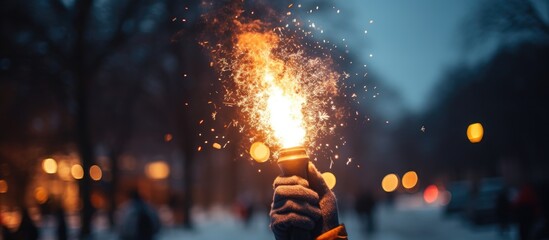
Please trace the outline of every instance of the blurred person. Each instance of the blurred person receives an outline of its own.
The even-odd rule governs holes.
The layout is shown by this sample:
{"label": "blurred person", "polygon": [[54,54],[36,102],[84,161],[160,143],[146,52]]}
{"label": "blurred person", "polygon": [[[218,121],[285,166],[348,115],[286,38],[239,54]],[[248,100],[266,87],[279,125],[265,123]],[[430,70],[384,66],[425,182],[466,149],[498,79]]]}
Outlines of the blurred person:
{"label": "blurred person", "polygon": [[243,222],[245,227],[249,227],[254,210],[254,204],[249,195],[245,195],[240,197],[239,198],[236,202],[236,210],[239,217]]}
{"label": "blurred person", "polygon": [[511,215],[511,202],[509,198],[509,189],[505,186],[498,194],[496,198],[496,206],[495,206],[497,222],[498,222],[499,231],[501,235],[506,235],[509,231],[510,227]]}
{"label": "blurred person", "polygon": [[280,176],[276,178],[273,184],[274,188],[273,201],[271,207],[270,218],[270,226],[277,240],[285,240],[294,239],[297,233],[299,238],[304,240],[311,239],[325,240],[340,239],[348,239],[344,225],[339,225],[337,203],[334,193],[327,186],[321,175],[313,164],[309,162],[308,171],[308,180],[297,176],[292,176],[288,177]]}
{"label": "blurred person", "polygon": [[122,206],[119,219],[119,235],[121,240],[149,240],[154,239],[155,235],[159,232],[160,224],[159,216],[153,208],[144,201],[137,190],[133,190],[130,194],[130,200]]}
{"label": "blurred person", "polygon": [[57,227],[56,229],[57,235],[57,239],[60,240],[66,240],[68,239],[67,232],[67,225],[65,217],[65,212],[62,206],[59,206],[57,210],[55,215],[57,223]]}
{"label": "blurred person", "polygon": [[534,226],[539,219],[540,212],[540,208],[537,196],[534,189],[531,185],[527,183],[523,183],[518,189],[517,194],[512,203],[514,210],[515,216],[518,226],[518,232],[520,240],[528,240],[533,239],[533,234],[532,234]]}
{"label": "blurred person", "polygon": [[31,218],[27,210],[24,208],[21,213],[21,221],[18,228],[13,232],[6,228],[2,222],[2,227],[3,231],[2,234],[3,240],[36,240],[39,236],[39,232],[37,227]]}
{"label": "blurred person", "polygon": [[375,230],[375,218],[374,214],[376,202],[376,199],[370,191],[365,191],[360,193],[357,198],[355,202],[355,209],[359,217],[359,219],[362,224],[364,230],[368,233],[373,233]]}

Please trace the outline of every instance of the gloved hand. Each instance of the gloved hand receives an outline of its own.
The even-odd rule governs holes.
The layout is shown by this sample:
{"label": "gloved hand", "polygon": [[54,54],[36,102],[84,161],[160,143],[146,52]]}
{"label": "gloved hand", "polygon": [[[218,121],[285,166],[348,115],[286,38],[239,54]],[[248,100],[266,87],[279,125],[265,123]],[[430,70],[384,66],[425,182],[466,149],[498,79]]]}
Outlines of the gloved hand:
{"label": "gloved hand", "polygon": [[300,229],[308,233],[308,237],[303,237],[303,239],[312,239],[329,230],[339,225],[336,198],[332,191],[328,188],[321,175],[312,163],[309,163],[308,170],[308,179],[304,179],[296,176],[286,177],[279,176],[275,180],[273,185],[275,189],[270,213],[271,219],[271,228],[277,240],[289,240],[292,233],[295,229]]}

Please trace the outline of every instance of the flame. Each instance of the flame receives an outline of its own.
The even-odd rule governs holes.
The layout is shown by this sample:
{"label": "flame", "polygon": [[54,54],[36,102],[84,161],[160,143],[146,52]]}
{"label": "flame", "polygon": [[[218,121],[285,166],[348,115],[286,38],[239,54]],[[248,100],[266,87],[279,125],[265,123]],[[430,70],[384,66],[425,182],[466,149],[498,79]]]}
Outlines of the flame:
{"label": "flame", "polygon": [[210,45],[208,41],[200,43],[210,49],[214,62],[211,63],[220,71],[221,75],[227,74],[228,78],[223,79],[224,91],[224,102],[229,105],[238,107],[242,114],[245,124],[252,129],[248,131],[252,136],[250,140],[261,138],[267,145],[285,148],[297,146],[312,145],[319,136],[333,131],[336,125],[330,121],[330,116],[334,116],[337,110],[333,102],[332,97],[337,95],[337,82],[339,78],[339,74],[330,68],[332,64],[330,57],[313,57],[305,53],[303,45],[298,42],[296,37],[290,34],[283,28],[271,28],[258,20],[242,23],[243,19],[239,19],[232,22],[233,33],[230,38],[230,43]]}

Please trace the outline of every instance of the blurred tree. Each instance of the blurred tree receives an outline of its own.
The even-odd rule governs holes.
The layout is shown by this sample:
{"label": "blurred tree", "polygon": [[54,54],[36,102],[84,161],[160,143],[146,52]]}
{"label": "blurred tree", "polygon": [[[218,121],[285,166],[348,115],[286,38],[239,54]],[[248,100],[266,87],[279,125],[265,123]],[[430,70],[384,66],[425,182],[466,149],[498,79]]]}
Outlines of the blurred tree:
{"label": "blurred tree", "polygon": [[465,21],[463,27],[464,37],[464,41],[466,49],[474,49],[487,41],[492,37],[498,42],[504,44],[521,42],[526,40],[540,42],[546,41],[549,37],[549,4],[547,1],[531,0],[516,0],[504,1],[490,0],[482,3],[479,8],[472,12],[472,16]]}
{"label": "blurred tree", "polygon": [[[176,1],[128,1],[106,2],[89,0],[75,1],[50,0],[34,2],[8,1],[2,5],[2,64],[9,72],[4,71],[8,77],[25,74],[28,79],[49,79],[43,83],[51,84],[51,89],[48,93],[59,93],[57,101],[65,107],[73,120],[67,124],[73,131],[84,169],[88,169],[94,162],[94,147],[96,143],[93,138],[92,130],[96,124],[91,115],[94,101],[102,96],[93,91],[98,75],[106,64],[125,60],[116,54],[118,50],[138,37],[155,34],[155,28],[159,22],[169,23],[171,16],[166,17],[166,13],[181,15],[185,9],[179,5],[172,9],[170,4]],[[131,129],[131,124],[115,126],[125,120],[117,117],[130,116],[129,110],[131,106],[121,106],[132,102],[134,91],[130,86],[127,95],[120,92],[125,100],[118,102],[119,106],[112,110],[113,119],[103,119],[107,125],[115,122],[113,134],[97,134],[99,138],[108,138],[101,140],[109,143],[114,158],[120,152]],[[93,212],[90,200],[90,179],[86,170],[85,177],[79,182],[81,197],[83,204],[81,237],[87,237],[90,232],[91,217]],[[129,57],[143,58],[155,53],[134,49],[135,54]],[[37,101],[35,97],[25,94],[21,96]],[[15,110],[22,104],[14,104]],[[117,164],[112,164],[114,172]],[[114,87],[109,84],[105,88]],[[118,87],[128,87],[122,84]],[[9,136],[8,141],[14,140]],[[174,30],[163,28],[161,30]]]}

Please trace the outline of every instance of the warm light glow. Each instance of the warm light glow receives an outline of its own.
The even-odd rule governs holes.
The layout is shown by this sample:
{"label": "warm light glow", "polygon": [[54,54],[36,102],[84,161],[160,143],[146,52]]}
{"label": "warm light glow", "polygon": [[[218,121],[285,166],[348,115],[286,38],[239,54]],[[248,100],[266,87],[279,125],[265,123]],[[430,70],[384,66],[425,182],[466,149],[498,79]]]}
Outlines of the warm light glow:
{"label": "warm light glow", "polygon": [[326,172],[321,174],[325,182],[329,189],[333,189],[335,187],[336,183],[336,179],[335,175],[330,172]]}
{"label": "warm light glow", "polygon": [[429,185],[424,191],[424,196],[423,196],[426,203],[432,203],[436,201],[438,199],[439,191],[436,185]]}
{"label": "warm light glow", "polygon": [[328,58],[306,56],[302,45],[290,36],[285,36],[281,29],[273,29],[259,21],[255,21],[248,23],[241,23],[235,20],[235,31],[230,40],[234,40],[231,48],[223,49],[226,45],[212,45],[206,41],[200,43],[212,50],[213,58],[211,65],[216,67],[221,72],[230,72],[230,78],[223,79],[226,88],[224,103],[231,106],[236,106],[242,114],[244,124],[239,123],[240,119],[233,123],[240,128],[244,129],[255,137],[259,135],[267,146],[287,148],[306,145],[314,145],[315,140],[322,135],[332,134],[337,125],[335,123],[338,109],[331,98],[338,94],[337,82],[340,76],[337,72],[331,69],[332,61]]}
{"label": "warm light glow", "polygon": [[252,144],[250,148],[250,154],[255,161],[260,162],[264,162],[268,160],[270,155],[270,150],[266,145],[261,142],[256,142]]}
{"label": "warm light glow", "polygon": [[[283,89],[279,86],[274,85],[269,89],[270,95],[268,98],[267,105],[269,119],[269,123],[274,132],[274,135],[281,144],[283,148],[293,147],[302,145],[305,137],[305,129],[303,125],[303,115],[301,110],[304,100],[303,98],[296,94],[284,93]],[[265,75],[266,82],[273,82],[274,78],[269,73]]]}
{"label": "warm light glow", "polygon": [[165,142],[169,142],[172,141],[173,137],[173,135],[169,133],[168,133],[164,135],[164,140]]}
{"label": "warm light glow", "polygon": [[223,147],[218,143],[214,143],[213,142],[212,147],[216,149],[220,149]]}
{"label": "warm light glow", "polygon": [[0,179],[0,193],[7,193],[8,189],[8,186],[7,181],[2,179],[1,181]]}
{"label": "warm light glow", "polygon": [[37,187],[34,192],[34,196],[36,200],[39,204],[43,204],[44,203],[48,200],[49,196],[48,195],[48,191],[43,187]]}
{"label": "warm light glow", "polygon": [[102,172],[101,168],[97,165],[93,165],[92,167],[91,165],[89,172],[91,179],[97,181],[101,180],[102,176]]}
{"label": "warm light glow", "polygon": [[391,192],[395,191],[398,186],[398,182],[399,180],[397,175],[392,173],[385,176],[382,181],[382,187],[385,192]]}
{"label": "warm light glow", "polygon": [[467,129],[467,136],[470,142],[473,143],[477,143],[481,141],[483,137],[484,131],[482,124],[478,123],[474,123],[470,125],[469,125]]}
{"label": "warm light glow", "polygon": [[71,167],[71,174],[74,179],[82,179],[84,175],[84,171],[82,166],[80,164],[76,164]]}
{"label": "warm light glow", "polygon": [[414,171],[409,171],[405,173],[402,178],[402,186],[407,189],[410,189],[415,187],[418,181],[418,177],[416,172]]}
{"label": "warm light glow", "polygon": [[49,174],[53,174],[57,172],[57,162],[52,158],[47,158],[42,161],[42,167],[44,171],[45,172]]}
{"label": "warm light glow", "polygon": [[167,178],[169,176],[170,170],[169,166],[166,162],[162,161],[158,161],[150,163],[146,166],[145,173],[148,177],[152,179],[159,180]]}
{"label": "warm light glow", "polygon": [[71,175],[71,169],[69,165],[66,161],[60,161],[58,165],[58,173],[59,177],[63,180],[68,181],[72,180]]}

